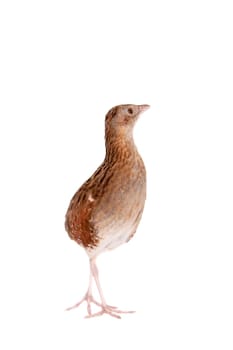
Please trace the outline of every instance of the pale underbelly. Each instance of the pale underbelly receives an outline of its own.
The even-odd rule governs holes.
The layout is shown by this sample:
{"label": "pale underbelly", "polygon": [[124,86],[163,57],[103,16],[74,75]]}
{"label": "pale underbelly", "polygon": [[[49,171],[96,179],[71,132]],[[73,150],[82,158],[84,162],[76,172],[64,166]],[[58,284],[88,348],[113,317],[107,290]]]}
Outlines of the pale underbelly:
{"label": "pale underbelly", "polygon": [[134,230],[134,227],[133,222],[131,222],[124,225],[114,225],[114,224],[110,227],[106,228],[106,230],[99,235],[99,241],[97,246],[92,248],[87,249],[87,255],[88,253],[89,257],[93,257],[96,256],[105,251],[111,250],[116,248],[129,240]]}

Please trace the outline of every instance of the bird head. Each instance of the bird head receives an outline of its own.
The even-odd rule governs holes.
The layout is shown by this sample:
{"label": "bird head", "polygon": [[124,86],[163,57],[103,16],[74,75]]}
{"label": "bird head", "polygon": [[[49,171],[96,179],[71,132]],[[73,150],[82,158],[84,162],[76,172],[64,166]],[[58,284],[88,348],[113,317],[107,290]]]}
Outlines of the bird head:
{"label": "bird head", "polygon": [[141,113],[147,110],[150,106],[146,104],[142,105],[124,104],[126,105],[121,105],[113,107],[107,114],[106,117],[105,121],[106,131],[119,132],[124,134],[128,131],[132,131],[134,125],[138,118]]}

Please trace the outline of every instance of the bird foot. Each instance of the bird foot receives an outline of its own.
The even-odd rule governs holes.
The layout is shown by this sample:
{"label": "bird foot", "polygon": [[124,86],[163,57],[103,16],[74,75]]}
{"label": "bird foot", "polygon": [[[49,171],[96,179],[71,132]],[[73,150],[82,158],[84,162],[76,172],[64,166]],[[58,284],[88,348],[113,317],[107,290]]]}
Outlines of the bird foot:
{"label": "bird foot", "polygon": [[100,304],[98,305],[102,308],[101,309],[99,312],[92,314],[87,315],[85,318],[89,318],[104,315],[102,314],[107,314],[118,319],[121,319],[121,316],[118,314],[127,313],[133,313],[136,311],[124,311],[117,309],[117,307],[112,306],[108,305],[104,305]]}
{"label": "bird foot", "polygon": [[91,315],[91,303],[93,303],[98,306],[101,306],[101,304],[95,300],[91,294],[86,293],[84,297],[81,300],[81,301],[77,303],[72,306],[67,308],[65,311],[69,311],[80,306],[82,303],[86,301],[87,305],[87,310],[89,315]]}
{"label": "bird foot", "polygon": [[[121,317],[117,314],[126,313],[133,313],[136,311],[122,311],[117,309],[117,307],[109,305],[104,305],[101,303],[95,300],[92,295],[90,295],[87,293],[81,300],[81,301],[77,303],[72,306],[67,308],[65,311],[69,311],[80,306],[82,303],[86,301],[87,305],[87,309],[88,315],[84,317],[86,318],[90,318],[103,315],[103,314],[107,314],[111,316],[120,319]],[[102,309],[98,312],[94,313],[92,313],[91,306],[91,302]]]}

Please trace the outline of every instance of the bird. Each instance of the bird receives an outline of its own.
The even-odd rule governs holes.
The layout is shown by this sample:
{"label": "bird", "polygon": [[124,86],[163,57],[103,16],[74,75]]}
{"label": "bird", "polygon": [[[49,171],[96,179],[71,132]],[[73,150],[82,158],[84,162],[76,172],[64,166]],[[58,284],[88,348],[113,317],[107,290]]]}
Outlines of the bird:
{"label": "bird", "polygon": [[[76,192],[70,202],[65,217],[65,228],[70,238],[84,248],[88,256],[90,269],[89,284],[86,293],[80,301],[65,310],[71,310],[80,306],[83,302],[87,302],[87,313],[86,317],[89,318],[106,314],[119,319],[123,313],[131,313],[135,311],[123,311],[114,306],[107,304],[101,287],[96,260],[101,253],[112,250],[129,241],[134,235],[141,219],[144,208],[146,197],[146,171],[144,163],[138,151],[134,141],[133,132],[135,124],[141,114],[147,110],[150,106],[146,104],[141,105],[129,104],[125,104],[112,107],[105,116],[105,157],[102,163],[93,174]],[[92,289],[93,281],[95,282],[100,300],[98,302],[93,296]],[[99,308],[99,311],[92,312],[93,303]]]}

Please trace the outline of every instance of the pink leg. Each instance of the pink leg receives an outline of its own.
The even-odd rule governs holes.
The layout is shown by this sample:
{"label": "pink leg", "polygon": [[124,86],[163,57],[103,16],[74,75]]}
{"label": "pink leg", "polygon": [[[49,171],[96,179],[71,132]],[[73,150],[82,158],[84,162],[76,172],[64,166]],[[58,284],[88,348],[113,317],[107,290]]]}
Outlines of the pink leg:
{"label": "pink leg", "polygon": [[65,311],[69,311],[80,306],[82,303],[86,301],[87,305],[87,307],[88,315],[91,316],[92,314],[91,307],[91,303],[93,303],[97,305],[97,306],[101,306],[101,304],[94,299],[92,293],[92,280],[93,276],[92,275],[92,271],[90,270],[89,284],[88,287],[87,291],[83,298],[77,303],[72,306],[67,308]]}
{"label": "pink leg", "polygon": [[[116,307],[108,305],[105,300],[99,280],[98,270],[96,264],[95,259],[90,259],[90,274],[88,290],[87,291],[83,298],[79,302],[72,306],[66,309],[66,311],[68,311],[80,306],[82,303],[86,301],[87,305],[87,309],[88,315],[85,317],[88,318],[98,316],[105,314],[107,314],[111,316],[120,319],[121,317],[117,314],[122,313],[132,313],[135,311],[122,311],[117,309]],[[92,280],[93,276],[98,290],[101,301],[101,303],[96,301],[93,297],[92,292]],[[96,313],[92,313],[91,307],[91,303],[93,303],[101,308],[101,310],[100,311]]]}
{"label": "pink leg", "polygon": [[93,260],[90,260],[90,265],[91,271],[95,281],[100,297],[102,303],[98,305],[101,307],[101,311],[98,312],[94,314],[92,314],[86,317],[91,317],[103,315],[104,313],[116,318],[120,319],[121,317],[117,314],[122,313],[132,313],[135,311],[122,311],[117,309],[116,307],[108,305],[107,304],[104,297],[102,289],[100,284],[99,277],[98,269],[96,265],[95,259],[91,259]]}

